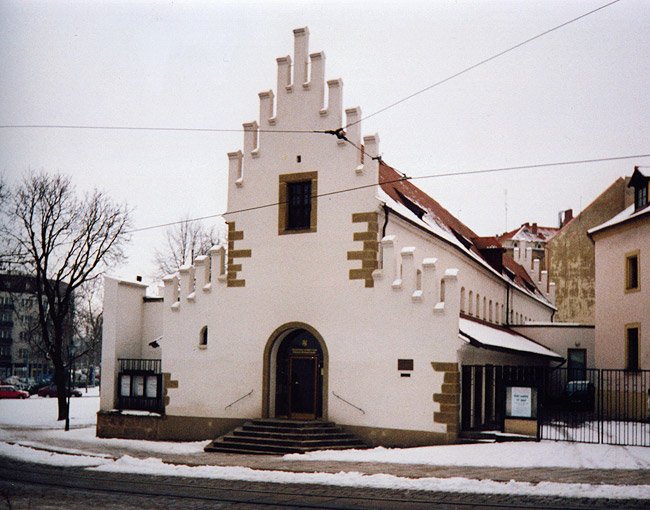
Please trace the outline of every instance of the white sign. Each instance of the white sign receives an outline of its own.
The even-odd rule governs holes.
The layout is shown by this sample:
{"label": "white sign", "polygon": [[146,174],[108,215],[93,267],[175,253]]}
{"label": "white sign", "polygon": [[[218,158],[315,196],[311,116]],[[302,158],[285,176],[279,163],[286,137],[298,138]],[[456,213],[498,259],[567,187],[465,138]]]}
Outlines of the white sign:
{"label": "white sign", "polygon": [[127,397],[131,395],[130,387],[131,385],[131,376],[129,375],[122,375],[121,378],[121,388],[120,395],[124,397]]}
{"label": "white sign", "polygon": [[510,416],[514,417],[531,418],[532,416],[532,389],[529,387],[510,387],[510,400],[511,404],[510,409]]}

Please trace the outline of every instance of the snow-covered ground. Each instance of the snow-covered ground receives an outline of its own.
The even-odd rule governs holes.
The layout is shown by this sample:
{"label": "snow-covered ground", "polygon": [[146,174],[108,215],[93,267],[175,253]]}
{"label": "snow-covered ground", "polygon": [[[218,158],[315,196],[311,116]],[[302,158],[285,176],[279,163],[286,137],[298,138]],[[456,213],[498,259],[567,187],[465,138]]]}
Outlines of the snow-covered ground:
{"label": "snow-covered ground", "polygon": [[[34,462],[66,466],[84,466],[90,470],[190,477],[285,483],[297,483],[439,491],[462,492],[650,499],[650,484],[630,486],[542,482],[537,484],[511,481],[506,483],[489,480],[475,480],[464,478],[409,478],[385,474],[368,475],[352,471],[336,473],[311,473],[259,470],[238,466],[191,466],[167,464],[160,458],[168,454],[190,455],[201,453],[206,442],[176,443],[96,438],[94,430],[99,401],[97,389],[92,389],[82,397],[71,399],[71,431],[63,431],[63,423],[56,420],[56,400],[35,397],[25,400],[0,400],[0,455]],[[333,461],[353,463],[373,462],[401,464],[422,464],[435,466],[516,467],[561,467],[581,469],[595,469],[650,470],[650,448],[550,442],[537,442],[443,446],[399,449],[376,448],[369,450],[321,451],[300,455],[288,455],[283,458],[288,463],[296,461]],[[143,459],[125,455],[115,459],[100,452],[105,444],[151,456]],[[66,447],[52,447],[65,439]]]}

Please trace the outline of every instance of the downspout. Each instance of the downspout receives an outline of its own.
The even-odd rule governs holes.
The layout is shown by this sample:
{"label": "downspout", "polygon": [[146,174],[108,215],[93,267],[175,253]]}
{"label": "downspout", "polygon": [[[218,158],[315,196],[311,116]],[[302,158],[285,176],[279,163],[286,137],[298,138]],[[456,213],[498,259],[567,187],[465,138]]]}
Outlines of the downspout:
{"label": "downspout", "polygon": [[385,220],[382,229],[382,240],[386,235],[386,231],[389,218],[389,214],[390,208],[386,205],[388,204],[383,204],[383,208],[385,215]]}
{"label": "downspout", "polygon": [[510,324],[510,296],[511,284],[508,282],[506,282],[507,287],[506,304],[506,315],[505,326],[509,326]]}

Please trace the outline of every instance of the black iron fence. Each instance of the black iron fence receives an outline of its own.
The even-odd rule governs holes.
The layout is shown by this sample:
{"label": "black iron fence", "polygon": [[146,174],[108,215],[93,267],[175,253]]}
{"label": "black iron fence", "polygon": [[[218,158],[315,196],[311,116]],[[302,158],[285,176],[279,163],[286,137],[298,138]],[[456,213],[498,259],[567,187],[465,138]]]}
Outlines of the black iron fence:
{"label": "black iron fence", "polygon": [[492,430],[503,430],[506,417],[506,393],[508,387],[533,388],[535,412],[538,424],[538,438],[551,440],[643,446],[650,446],[650,370],[634,371],[607,369],[579,369],[480,365],[462,366],[461,426],[463,431]]}
{"label": "black iron fence", "polygon": [[163,377],[161,371],[161,361],[156,359],[119,359],[118,388],[118,399],[117,407],[121,410],[133,410],[154,412],[164,414],[163,383]]}

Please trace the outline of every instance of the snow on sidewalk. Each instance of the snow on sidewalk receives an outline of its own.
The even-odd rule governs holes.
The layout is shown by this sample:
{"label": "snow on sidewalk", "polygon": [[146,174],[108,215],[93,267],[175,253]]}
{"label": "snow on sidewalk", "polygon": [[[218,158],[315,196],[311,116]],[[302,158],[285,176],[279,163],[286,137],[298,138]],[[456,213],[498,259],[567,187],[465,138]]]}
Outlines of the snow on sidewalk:
{"label": "snow on sidewalk", "polygon": [[[35,397],[22,401],[0,400],[0,442],[0,455],[30,462],[82,467],[95,471],[280,483],[321,484],[338,486],[454,492],[560,496],[570,497],[650,499],[650,485],[619,485],[542,482],[537,484],[518,481],[503,482],[462,478],[412,478],[387,474],[362,474],[353,470],[336,473],[313,473],[264,470],[238,466],[191,466],[166,463],[159,457],[176,454],[191,455],[201,453],[206,442],[178,443],[96,438],[93,431],[99,399],[93,394],[80,399],[73,399],[71,422],[78,428],[65,432],[56,420],[56,400]],[[282,457],[285,462],[299,461],[365,463],[422,464],[434,466],[463,466],[509,468],[545,468],[558,467],[582,469],[650,470],[650,448],[545,442],[532,442],[444,446],[398,449],[377,448],[368,450],[321,451]],[[120,448],[152,456],[144,459],[124,455],[115,460],[97,452],[108,446]],[[43,447],[54,451],[41,451]]]}

